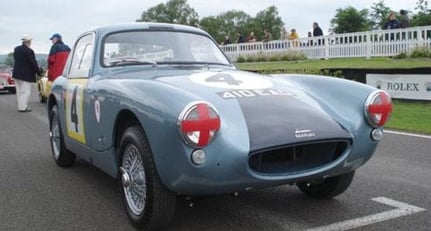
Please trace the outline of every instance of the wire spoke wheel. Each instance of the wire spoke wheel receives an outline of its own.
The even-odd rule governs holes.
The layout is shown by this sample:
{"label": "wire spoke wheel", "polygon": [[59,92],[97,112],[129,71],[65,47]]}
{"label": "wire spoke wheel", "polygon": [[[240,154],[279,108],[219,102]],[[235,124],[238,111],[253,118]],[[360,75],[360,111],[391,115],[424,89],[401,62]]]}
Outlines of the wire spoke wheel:
{"label": "wire spoke wheel", "polygon": [[146,186],[145,171],[141,154],[135,145],[129,144],[126,148],[124,153],[121,170],[124,195],[127,201],[129,207],[134,215],[140,215],[143,211],[145,207],[146,201],[146,192],[147,194]]}
{"label": "wire spoke wheel", "polygon": [[76,159],[76,155],[68,150],[65,145],[62,132],[60,120],[57,107],[55,104],[50,111],[50,141],[53,157],[58,166],[65,167],[69,167],[74,165]]}
{"label": "wire spoke wheel", "polygon": [[119,146],[120,165],[119,168],[119,184],[123,193],[123,202],[129,219],[136,228],[146,230],[159,230],[169,225],[169,221],[173,219],[176,202],[176,195],[168,190],[162,183],[156,169],[152,153],[144,131],[138,124],[124,129],[121,138]]}
{"label": "wire spoke wheel", "polygon": [[60,154],[60,148],[61,142],[59,125],[57,120],[53,120],[51,126],[51,139],[50,139],[52,147],[53,155],[55,159],[58,159]]}

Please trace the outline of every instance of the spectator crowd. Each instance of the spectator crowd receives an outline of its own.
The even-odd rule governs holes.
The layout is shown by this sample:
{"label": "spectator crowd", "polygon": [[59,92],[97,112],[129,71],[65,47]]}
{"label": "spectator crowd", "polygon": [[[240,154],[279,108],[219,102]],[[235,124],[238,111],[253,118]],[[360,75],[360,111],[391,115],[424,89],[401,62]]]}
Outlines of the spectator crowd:
{"label": "spectator crowd", "polygon": [[[398,20],[396,12],[392,12],[388,15],[387,20],[382,29],[386,30],[393,29],[405,28],[409,27],[409,21],[408,12],[405,10],[399,10]],[[234,43],[240,44],[243,43],[248,43],[259,42],[256,35],[254,31],[250,32],[248,36],[244,36],[242,32],[239,29],[237,32],[237,40],[232,41],[228,34],[225,36],[225,40],[220,45],[228,45]],[[286,27],[283,26],[280,31],[280,40],[292,41],[291,45],[295,47],[299,46],[299,35],[295,28],[291,28],[290,32],[287,31]],[[319,37],[324,35],[323,31],[317,22],[312,23],[312,30],[307,33],[308,38]],[[263,34],[261,42],[268,42],[274,39],[268,29],[264,29],[264,34]],[[324,45],[324,39],[317,39],[315,43],[318,45]],[[309,46],[315,44],[310,42],[305,45]]]}

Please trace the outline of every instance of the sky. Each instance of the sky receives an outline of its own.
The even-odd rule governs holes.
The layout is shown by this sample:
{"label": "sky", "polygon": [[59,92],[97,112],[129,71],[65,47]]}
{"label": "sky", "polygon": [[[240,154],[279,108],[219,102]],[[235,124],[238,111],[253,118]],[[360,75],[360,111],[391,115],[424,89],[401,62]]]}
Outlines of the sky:
{"label": "sky", "polygon": [[[59,1],[46,0],[0,0],[0,54],[7,54],[13,51],[14,47],[21,44],[21,39],[24,34],[30,35],[33,39],[31,48],[37,53],[48,53],[51,45],[50,36],[54,33],[61,33],[65,43],[72,47],[77,37],[92,27],[114,23],[133,22],[145,11],[158,4],[167,2],[167,0],[66,0]],[[330,21],[335,15],[337,9],[351,6],[359,10],[370,9],[374,2],[378,2],[380,0],[241,0],[229,1],[187,0],[188,4],[198,13],[200,19],[209,16],[215,16],[230,10],[241,10],[253,17],[259,12],[273,5],[278,8],[279,14],[288,30],[294,27],[301,37],[305,37],[308,31],[312,31],[312,23],[317,21],[326,35],[330,27]],[[393,10],[397,11],[404,9],[415,12],[416,0],[384,0],[385,4]]]}

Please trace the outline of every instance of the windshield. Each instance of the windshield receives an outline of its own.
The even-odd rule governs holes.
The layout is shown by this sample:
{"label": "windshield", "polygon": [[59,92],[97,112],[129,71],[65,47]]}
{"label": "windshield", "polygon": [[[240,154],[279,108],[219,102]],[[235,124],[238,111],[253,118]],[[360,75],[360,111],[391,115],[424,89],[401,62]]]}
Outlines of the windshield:
{"label": "windshield", "polygon": [[168,64],[210,64],[229,65],[231,64],[214,42],[209,38],[203,35],[191,33],[175,31],[130,31],[111,34],[105,38],[103,46],[103,66],[110,66],[131,65]]}

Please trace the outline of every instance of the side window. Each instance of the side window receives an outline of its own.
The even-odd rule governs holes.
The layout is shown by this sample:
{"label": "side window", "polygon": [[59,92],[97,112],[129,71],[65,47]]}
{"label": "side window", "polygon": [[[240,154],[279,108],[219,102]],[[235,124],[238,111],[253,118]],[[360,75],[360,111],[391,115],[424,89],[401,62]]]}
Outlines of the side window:
{"label": "side window", "polygon": [[93,58],[93,34],[91,34],[83,37],[79,40],[75,47],[71,63],[69,77],[73,78],[77,78],[88,77],[92,62]]}

